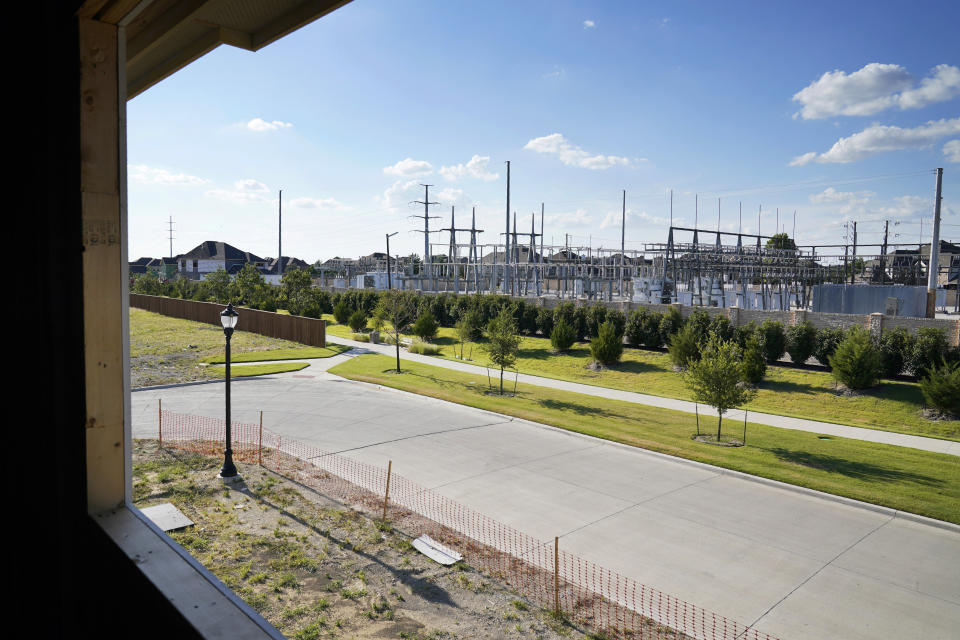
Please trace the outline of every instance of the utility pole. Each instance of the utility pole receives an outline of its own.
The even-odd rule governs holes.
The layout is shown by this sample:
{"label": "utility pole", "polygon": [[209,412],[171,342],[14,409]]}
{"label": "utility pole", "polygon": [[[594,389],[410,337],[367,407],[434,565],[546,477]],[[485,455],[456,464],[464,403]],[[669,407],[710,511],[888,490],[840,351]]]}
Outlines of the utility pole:
{"label": "utility pole", "polygon": [[[429,236],[429,219],[434,218],[439,218],[439,216],[429,216],[429,206],[439,204],[439,202],[429,202],[429,187],[434,185],[422,185],[425,189],[425,197],[424,201],[414,201],[415,204],[424,204],[424,216],[409,216],[424,219],[424,241],[425,245],[424,250],[424,255],[422,263],[425,269],[425,273],[428,283],[428,290],[433,291],[432,259],[430,255]],[[421,274],[421,281],[422,283],[423,274]]]}
{"label": "utility pole", "polygon": [[624,256],[625,248],[625,205],[626,191],[623,189],[622,219],[621,230],[621,244],[619,288],[618,295],[622,298],[624,294],[624,268],[625,260]]}
{"label": "utility pole", "polygon": [[505,259],[504,274],[503,293],[506,294],[512,290],[510,280],[510,211],[510,161],[506,161],[507,172],[506,189],[506,215],[505,238]]}
{"label": "utility pole", "polygon": [[543,292],[543,288],[547,283],[543,270],[544,250],[544,204],[542,201],[541,206],[541,226],[540,233],[541,237],[540,246],[540,253],[538,260],[541,272],[541,279],[542,283],[538,285],[537,296],[541,296]]}
{"label": "utility pole", "polygon": [[397,234],[399,232],[395,232],[390,234],[386,234],[387,264],[388,286],[388,290],[392,289],[391,267],[390,260],[390,237]]}
{"label": "utility pole", "polygon": [[279,191],[278,212],[278,273],[281,277],[283,274],[282,251],[282,190]]}
{"label": "utility pole", "polygon": [[857,223],[855,220],[853,223],[853,235],[852,258],[853,262],[851,272],[851,278],[850,283],[854,285],[857,266],[856,256],[857,254]]}
{"label": "utility pole", "polygon": [[171,215],[168,222],[169,240],[169,247],[170,247],[169,251],[171,260],[174,256],[173,251],[173,221]]}
{"label": "utility pole", "polygon": [[938,282],[939,268],[939,248],[942,190],[942,179],[943,169],[938,167],[937,174],[933,233],[931,242],[928,273],[926,316],[931,319],[935,317],[936,291]]}
{"label": "utility pole", "polygon": [[880,283],[883,284],[886,279],[886,270],[885,260],[888,248],[888,242],[889,220],[885,221],[884,237],[880,260],[880,266],[881,272]]}

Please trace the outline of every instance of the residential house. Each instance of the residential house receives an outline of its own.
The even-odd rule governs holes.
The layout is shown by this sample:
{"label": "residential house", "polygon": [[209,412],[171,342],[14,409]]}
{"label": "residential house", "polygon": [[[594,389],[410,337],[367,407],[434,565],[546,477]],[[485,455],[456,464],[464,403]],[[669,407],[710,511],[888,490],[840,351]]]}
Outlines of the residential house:
{"label": "residential house", "polygon": [[203,280],[209,274],[221,269],[234,274],[245,264],[249,263],[259,268],[266,266],[266,260],[251,253],[243,251],[227,243],[212,241],[205,241],[190,251],[178,257],[179,266],[177,273],[182,277],[198,280]]}

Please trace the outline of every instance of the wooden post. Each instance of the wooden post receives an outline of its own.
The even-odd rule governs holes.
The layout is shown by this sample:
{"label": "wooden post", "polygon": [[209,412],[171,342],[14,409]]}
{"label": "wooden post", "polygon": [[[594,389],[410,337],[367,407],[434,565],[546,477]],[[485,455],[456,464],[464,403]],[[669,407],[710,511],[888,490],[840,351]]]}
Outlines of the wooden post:
{"label": "wooden post", "polygon": [[558,537],[555,537],[554,560],[554,579],[555,613],[558,618],[561,614],[561,611],[559,597],[559,546]]}
{"label": "wooden post", "polygon": [[747,421],[747,417],[748,411],[744,409],[744,427],[742,443],[745,445],[745,440]]}
{"label": "wooden post", "polygon": [[258,445],[258,465],[262,466],[262,442],[263,420],[263,412],[261,409],[260,414],[259,428]]}
{"label": "wooden post", "polygon": [[699,436],[700,435],[699,430],[699,418],[698,403],[695,404],[696,422],[697,436]]}
{"label": "wooden post", "polygon": [[159,447],[162,448],[162,399],[158,399],[158,433]]}
{"label": "wooden post", "polygon": [[386,484],[385,495],[384,500],[382,521],[386,522],[387,518],[387,511],[389,496],[390,481],[391,477],[392,469],[392,460],[388,462],[388,470]]}

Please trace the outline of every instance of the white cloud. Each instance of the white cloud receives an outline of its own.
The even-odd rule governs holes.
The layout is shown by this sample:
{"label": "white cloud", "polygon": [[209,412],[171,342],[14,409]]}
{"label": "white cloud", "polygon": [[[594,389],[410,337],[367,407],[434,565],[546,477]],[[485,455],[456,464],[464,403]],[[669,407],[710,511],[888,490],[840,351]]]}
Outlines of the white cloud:
{"label": "white cloud", "polygon": [[234,183],[232,190],[224,189],[214,189],[206,192],[207,196],[238,203],[255,202],[263,202],[271,200],[268,186],[258,180],[252,179],[244,179]]}
{"label": "white cloud", "polygon": [[271,121],[266,121],[258,117],[246,123],[247,128],[253,131],[259,132],[279,130],[280,129],[293,127],[292,123],[277,120]]}
{"label": "white cloud", "polygon": [[821,77],[794,95],[793,100],[803,105],[800,111],[794,116],[809,120],[840,115],[865,116],[895,107],[901,110],[920,108],[933,103],[949,100],[960,94],[960,69],[944,63],[933,68],[929,77],[924,78],[915,86],[914,78],[904,67],[894,64],[871,63],[858,70],[848,74],[841,70],[824,73]]}
{"label": "white cloud", "polygon": [[862,131],[838,140],[829,150],[823,153],[810,152],[796,157],[790,162],[790,166],[801,166],[815,160],[820,163],[850,163],[883,152],[910,149],[918,149],[928,147],[941,138],[960,133],[960,117],[948,120],[931,121],[923,125],[912,128],[904,128],[875,124]]}
{"label": "white cloud", "polygon": [[305,197],[301,197],[291,200],[292,206],[307,209],[334,210],[347,210],[351,208],[331,197],[322,199]]}
{"label": "white cloud", "polygon": [[490,156],[482,157],[478,155],[474,155],[466,164],[460,164],[449,167],[445,166],[440,169],[440,174],[450,181],[467,176],[473,177],[486,181],[490,181],[498,179],[499,175],[488,171],[488,167],[490,160]]}
{"label": "white cloud", "polygon": [[960,163],[960,139],[952,140],[945,143],[942,150],[945,158],[948,162],[955,163]]}
{"label": "white cloud", "polygon": [[[658,227],[669,224],[669,219],[651,215],[644,211],[637,212],[627,209],[626,212],[626,227],[629,232],[632,229],[636,233],[636,229],[633,225],[640,223],[649,223]],[[611,227],[619,229],[623,218],[623,210],[609,211],[599,226],[601,229]]]}
{"label": "white cloud", "polygon": [[194,186],[209,183],[209,180],[190,175],[183,173],[174,173],[165,169],[150,167],[146,165],[128,165],[128,178],[133,181],[144,184],[155,184],[169,186]]}
{"label": "white cloud", "polygon": [[617,165],[628,166],[632,164],[630,158],[608,155],[593,155],[566,140],[562,134],[556,133],[532,139],[523,148],[539,153],[556,154],[563,164],[595,170],[607,169]]}
{"label": "white cloud", "polygon": [[876,193],[868,191],[854,192],[846,192],[838,191],[832,187],[828,187],[823,192],[809,196],[810,203],[819,204],[838,205],[838,209],[839,213],[846,215],[858,208],[862,208]]}
{"label": "white cloud", "polygon": [[593,20],[583,20],[583,25],[585,29],[590,29],[595,28],[596,24]]}
{"label": "white cloud", "polygon": [[573,225],[584,225],[592,223],[593,217],[587,213],[587,210],[581,208],[573,212],[545,215],[545,221],[550,224]]}
{"label": "white cloud", "polygon": [[417,180],[398,180],[385,190],[384,195],[375,197],[375,201],[379,203],[384,208],[394,212],[400,209],[402,204],[405,207],[410,202],[418,197],[423,195],[423,189],[419,184]]}
{"label": "white cloud", "polygon": [[565,68],[555,65],[553,71],[543,74],[541,78],[548,79],[557,79],[562,78],[565,74]]}
{"label": "white cloud", "polygon": [[433,167],[429,162],[425,161],[414,160],[408,157],[389,167],[383,169],[384,174],[400,177],[411,177],[428,175],[433,172]]}

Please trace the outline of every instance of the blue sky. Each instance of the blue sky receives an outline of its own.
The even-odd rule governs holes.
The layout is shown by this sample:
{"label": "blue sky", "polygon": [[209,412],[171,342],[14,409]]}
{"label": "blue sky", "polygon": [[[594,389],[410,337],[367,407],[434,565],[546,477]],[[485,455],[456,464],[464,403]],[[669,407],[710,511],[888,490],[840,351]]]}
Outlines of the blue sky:
{"label": "blue sky", "polygon": [[[277,253],[277,190],[283,189],[284,253],[310,261],[384,250],[384,233],[401,232],[390,241],[394,253],[423,252],[420,215],[424,183],[432,184],[432,228],[446,227],[454,205],[459,226],[467,226],[474,206],[483,242],[495,241],[505,226],[505,161],[511,161],[511,204],[523,231],[544,202],[547,241],[619,248],[622,189],[627,191],[627,248],[665,240],[672,188],[674,221],[692,225],[697,198],[701,227],[716,228],[719,197],[722,228],[736,231],[741,206],[744,232],[755,232],[761,205],[761,233],[773,232],[777,215],[786,232],[795,231],[800,244],[841,243],[845,222],[857,220],[860,243],[881,241],[884,219],[891,222],[891,241],[916,242],[931,235],[935,167],[944,167],[944,238],[960,239],[960,202],[952,192],[960,166],[960,3],[942,2],[920,8],[914,3],[774,2],[450,2],[358,0],[254,54],[224,45],[128,102],[129,257],[168,255],[167,219],[175,220],[174,253],[185,252],[204,240],[222,240],[265,257]],[[446,244],[448,234],[432,234],[432,241]]]}

